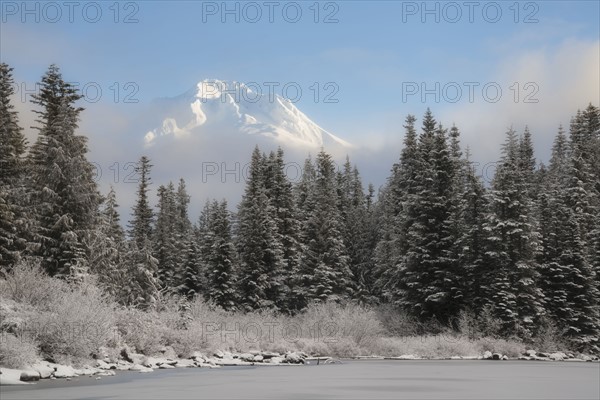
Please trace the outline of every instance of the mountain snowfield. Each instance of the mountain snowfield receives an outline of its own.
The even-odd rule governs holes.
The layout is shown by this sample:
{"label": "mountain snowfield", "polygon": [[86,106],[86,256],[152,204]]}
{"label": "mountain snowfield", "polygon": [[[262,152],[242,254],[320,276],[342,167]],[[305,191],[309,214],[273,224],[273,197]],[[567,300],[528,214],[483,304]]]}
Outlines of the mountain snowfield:
{"label": "mountain snowfield", "polygon": [[162,125],[146,133],[144,139],[145,145],[149,147],[169,137],[175,140],[189,136],[219,134],[226,134],[231,137],[238,135],[260,136],[270,138],[283,147],[305,147],[309,149],[327,148],[350,149],[353,145],[320,127],[303,113],[289,100],[275,93],[270,93],[266,89],[262,92],[254,91],[246,84],[234,81],[225,81],[214,79],[207,79],[200,82],[188,92],[171,99],[163,99],[161,109],[166,115],[161,115]]}

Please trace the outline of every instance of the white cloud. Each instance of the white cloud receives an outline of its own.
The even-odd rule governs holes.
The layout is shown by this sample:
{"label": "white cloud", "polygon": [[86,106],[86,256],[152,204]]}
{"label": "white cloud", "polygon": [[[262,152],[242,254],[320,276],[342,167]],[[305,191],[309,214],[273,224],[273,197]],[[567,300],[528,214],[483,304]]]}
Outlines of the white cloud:
{"label": "white cloud", "polygon": [[[525,52],[506,59],[493,74],[492,82],[497,82],[503,90],[502,98],[496,103],[487,102],[481,96],[481,92],[476,92],[475,103],[461,103],[454,106],[444,107],[438,118],[447,125],[453,122],[457,124],[463,133],[463,143],[471,146],[476,159],[483,161],[497,160],[499,154],[499,144],[503,142],[506,130],[511,126],[521,133],[525,126],[529,126],[535,142],[538,158],[545,161],[559,124],[568,127],[570,119],[578,109],[585,108],[590,102],[596,105],[600,104],[600,42],[566,40],[555,47],[544,47],[534,51]],[[514,98],[518,89],[518,98]],[[526,101],[537,101],[532,104]]]}

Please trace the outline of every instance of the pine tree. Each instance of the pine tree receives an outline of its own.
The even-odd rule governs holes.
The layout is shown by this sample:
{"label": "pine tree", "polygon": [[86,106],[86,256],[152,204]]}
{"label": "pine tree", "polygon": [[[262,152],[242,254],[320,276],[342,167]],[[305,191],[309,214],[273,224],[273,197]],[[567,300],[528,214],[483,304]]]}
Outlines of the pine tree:
{"label": "pine tree", "polygon": [[178,216],[174,185],[171,181],[167,187],[162,185],[158,188],[157,193],[159,198],[156,222],[153,232],[152,248],[154,257],[158,260],[158,276],[161,286],[170,291],[176,291],[179,282],[175,281],[176,272],[178,268],[178,258],[180,251],[177,246],[176,225]]}
{"label": "pine tree", "polygon": [[183,282],[179,291],[189,299],[192,299],[202,291],[203,283],[200,267],[201,263],[200,258],[200,254],[199,238],[200,234],[199,229],[193,227],[184,245],[184,255],[183,272],[184,270]]}
{"label": "pine tree", "polygon": [[87,266],[84,242],[87,235],[94,230],[98,220],[98,207],[101,200],[94,179],[94,166],[86,159],[87,147],[86,138],[75,134],[81,108],[75,107],[73,103],[81,98],[76,89],[64,81],[57,67],[52,65],[44,76],[40,85],[40,93],[33,96],[35,104],[41,106],[42,110],[37,112],[39,116],[39,136],[30,153],[30,183],[37,222],[36,234],[39,245],[37,253],[42,259],[42,265],[50,275],[73,279],[78,279],[86,274]]}
{"label": "pine tree", "polygon": [[589,222],[594,220],[593,210],[593,185],[585,184],[590,175],[590,169],[585,157],[585,142],[580,141],[576,132],[568,148],[565,135],[561,127],[554,143],[549,173],[541,204],[541,228],[543,251],[540,260],[542,264],[542,285],[546,298],[546,308],[549,315],[571,340],[575,342],[581,350],[588,350],[597,343],[599,330],[598,288],[594,278],[593,253],[589,252],[588,233]]}
{"label": "pine tree", "polygon": [[190,262],[191,258],[195,252],[192,245],[194,237],[192,226],[189,218],[188,209],[190,198],[186,188],[186,183],[182,177],[179,182],[175,196],[175,221],[174,226],[175,246],[177,250],[175,254],[175,261],[176,267],[173,273],[173,281],[172,285],[177,288],[181,294],[187,295],[189,291],[185,284],[186,276],[186,263]]}
{"label": "pine tree", "polygon": [[583,167],[582,162],[575,152],[571,161],[571,172],[567,183],[567,187],[563,189],[557,206],[559,230],[557,234],[557,241],[560,245],[560,253],[556,264],[563,272],[560,284],[561,291],[564,295],[564,304],[553,304],[554,315],[560,326],[567,328],[567,335],[573,337],[585,347],[589,344],[597,344],[600,325],[598,303],[599,293],[594,280],[594,273],[588,259],[588,254],[585,241],[587,233],[584,229],[585,223],[594,217],[586,213],[589,196],[585,190],[580,172]]}
{"label": "pine tree", "polygon": [[127,248],[124,254],[123,261],[123,267],[126,272],[127,280],[126,285],[122,288],[126,305],[132,305],[142,309],[148,310],[155,309],[160,293],[160,288],[159,281],[157,277],[158,271],[158,260],[152,256],[151,249],[151,244],[149,239],[145,239],[142,247],[138,247],[137,242],[133,240],[127,243]]}
{"label": "pine tree", "polygon": [[594,267],[598,285],[600,289],[600,276],[599,243],[600,229],[597,223],[600,212],[600,167],[598,161],[600,154],[600,108],[590,105],[583,111],[578,111],[576,116],[572,119],[569,133],[571,149],[581,158],[581,164],[578,170],[583,186],[589,196],[584,213],[592,217],[582,222],[585,233],[584,237],[591,262]]}
{"label": "pine tree", "polygon": [[375,293],[374,282],[375,278],[374,249],[377,242],[377,231],[374,219],[373,210],[371,206],[373,193],[372,187],[369,195],[365,195],[358,168],[351,164],[348,156],[342,170],[337,175],[337,188],[340,214],[343,222],[342,227],[343,236],[349,259],[349,265],[353,278],[354,297],[361,302],[370,303],[375,301]]}
{"label": "pine tree", "polygon": [[284,152],[280,147],[276,153],[271,152],[266,162],[265,169],[265,183],[266,193],[272,207],[273,215],[277,228],[277,234],[282,245],[284,267],[282,273],[283,277],[282,292],[277,307],[283,311],[289,311],[295,307],[290,303],[291,297],[291,288],[294,284],[293,279],[293,274],[298,268],[302,251],[301,244],[299,238],[300,229],[292,186],[285,173]]}
{"label": "pine tree", "polygon": [[536,160],[534,156],[534,153],[532,137],[528,127],[525,127],[524,133],[519,142],[519,170],[521,170],[524,176],[524,180],[528,190],[528,194],[531,199],[535,200],[538,190],[535,179],[536,165]]}
{"label": "pine tree", "polygon": [[273,205],[269,198],[265,184],[265,171],[266,157],[262,156],[258,147],[253,151],[250,167],[250,174],[238,214],[239,221],[238,248],[240,259],[240,275],[239,280],[243,306],[247,310],[274,308],[283,302],[283,276],[284,262],[282,245],[275,218],[275,213]]}
{"label": "pine tree", "polygon": [[409,216],[408,210],[413,201],[417,188],[417,182],[416,177],[420,164],[415,124],[416,118],[412,115],[408,115],[404,126],[405,130],[404,147],[401,153],[400,162],[394,165],[391,176],[380,194],[376,212],[380,229],[380,238],[374,253],[378,264],[376,273],[378,285],[381,289],[379,295],[389,301],[398,301],[402,296],[402,290],[400,284],[403,272],[402,258],[406,256],[408,249],[406,235],[412,225],[412,220]]}
{"label": "pine tree", "polygon": [[304,244],[308,241],[306,234],[308,230],[308,218],[309,214],[315,207],[314,203],[315,199],[312,193],[314,189],[316,177],[316,171],[310,155],[304,162],[301,179],[294,188],[294,193],[296,208],[296,216],[299,226],[299,238],[301,251],[300,256],[300,261],[292,271],[291,275],[290,290],[290,299],[288,307],[290,311],[298,311],[304,309],[310,301],[309,290],[313,281],[313,271],[310,267],[315,264],[315,254],[308,249]]}
{"label": "pine tree", "polygon": [[309,299],[321,301],[343,299],[352,295],[352,273],[349,268],[347,251],[344,245],[342,227],[342,220],[339,210],[336,192],[336,178],[334,165],[330,155],[322,151],[317,155],[316,162],[315,177],[312,190],[308,190],[305,205],[311,206],[306,217],[301,235],[305,248],[302,260],[303,268],[310,282],[307,293]]}
{"label": "pine tree", "polygon": [[[208,262],[212,249],[212,233],[210,229],[212,208],[211,207],[211,202],[207,200],[200,214],[196,227],[196,240],[198,252],[198,261],[197,266],[189,269],[186,273],[187,279],[190,281],[194,281],[198,289],[195,293],[206,295],[208,288],[208,280],[209,266]],[[195,271],[197,275],[193,276]]]}
{"label": "pine tree", "polygon": [[503,157],[496,171],[489,196],[490,210],[485,223],[485,229],[488,234],[486,241],[486,263],[490,266],[491,271],[486,288],[488,301],[498,317],[502,319],[504,332],[525,336],[531,335],[534,330],[536,321],[543,315],[542,294],[537,286],[538,270],[536,259],[538,236],[535,231],[532,219],[532,203],[528,194],[527,173],[520,168],[521,162],[519,151],[519,141],[515,132],[511,129],[507,134],[506,142],[503,148]]}
{"label": "pine tree", "polygon": [[457,261],[454,257],[454,246],[452,234],[451,219],[454,206],[456,165],[451,158],[447,142],[446,130],[437,125],[429,109],[424,116],[423,131],[419,138],[418,148],[420,163],[416,175],[417,189],[408,207],[408,216],[412,221],[406,239],[408,250],[400,262],[401,278],[399,283],[403,293],[399,303],[420,319],[428,319],[434,317],[446,322],[458,314],[464,298],[457,272]]}
{"label": "pine tree", "polygon": [[[369,184],[368,191],[364,198],[364,205],[356,208],[356,215],[351,221],[351,226],[354,226],[357,233],[355,236],[357,245],[353,248],[354,266],[353,275],[357,292],[354,297],[363,303],[372,304],[379,302],[378,295],[378,290],[376,286],[377,274],[375,254],[375,249],[379,240],[379,228],[376,217],[375,210],[373,203],[374,193],[374,188],[372,184]],[[358,172],[355,168],[355,179],[358,179]]]}
{"label": "pine tree", "polygon": [[132,219],[129,225],[129,234],[131,239],[128,243],[123,262],[130,282],[128,286],[124,288],[128,304],[132,304],[145,309],[150,309],[154,307],[159,296],[160,284],[158,277],[158,261],[152,254],[152,224],[154,217],[148,201],[149,186],[151,182],[150,175],[151,164],[147,156],[142,156],[136,168],[139,178],[139,183],[137,193],[137,199],[133,209]]}
{"label": "pine tree", "polygon": [[26,148],[26,142],[19,125],[17,113],[11,103],[11,97],[14,93],[14,81],[12,75],[12,69],[6,63],[0,63],[0,270],[10,270],[20,257],[21,252],[25,249],[25,223],[24,196],[22,196],[22,183],[24,176],[24,162],[23,158]]}
{"label": "pine tree", "polygon": [[0,187],[7,189],[15,186],[19,181],[23,174],[23,156],[26,150],[26,141],[19,124],[17,112],[14,110],[14,106],[11,102],[11,98],[14,93],[14,80],[12,76],[13,69],[4,63],[0,63]]}
{"label": "pine tree", "polygon": [[486,192],[482,181],[476,174],[475,168],[469,160],[470,155],[467,148],[467,155],[460,174],[460,192],[458,198],[458,213],[455,221],[458,229],[456,241],[456,245],[459,268],[459,276],[463,281],[462,285],[465,293],[465,305],[476,312],[480,312],[486,303],[485,298],[486,293],[483,289],[486,283],[485,277],[489,274],[484,255],[484,247],[486,235],[484,228],[485,217],[487,212]]}
{"label": "pine tree", "polygon": [[209,224],[208,229],[210,233],[210,247],[207,259],[207,285],[206,298],[212,301],[225,310],[234,310],[237,303],[235,285],[235,247],[232,241],[229,214],[226,201],[219,202],[213,201],[211,208]]}
{"label": "pine tree", "polygon": [[129,225],[129,235],[131,239],[135,241],[137,246],[140,248],[144,246],[147,240],[150,240],[152,233],[152,226],[154,218],[154,214],[149,204],[148,193],[151,180],[149,175],[151,167],[150,161],[146,156],[142,156],[139,161],[136,167],[136,173],[139,177],[138,180],[139,184],[138,186],[136,203],[133,209],[132,219]]}
{"label": "pine tree", "polygon": [[105,199],[103,208],[99,216],[98,228],[88,236],[86,246],[88,250],[87,257],[89,261],[90,271],[98,277],[98,282],[106,291],[123,304],[125,304],[125,300],[123,291],[123,287],[128,284],[128,279],[122,265],[125,248],[125,233],[120,224],[120,219],[118,211],[118,205],[114,188],[111,186],[110,190]]}

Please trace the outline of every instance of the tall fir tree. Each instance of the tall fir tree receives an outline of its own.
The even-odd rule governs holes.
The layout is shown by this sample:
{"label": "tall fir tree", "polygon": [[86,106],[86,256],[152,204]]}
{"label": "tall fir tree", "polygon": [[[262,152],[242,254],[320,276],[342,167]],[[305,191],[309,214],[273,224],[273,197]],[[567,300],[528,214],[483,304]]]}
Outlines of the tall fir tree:
{"label": "tall fir tree", "polygon": [[210,207],[211,210],[208,225],[208,235],[209,247],[206,260],[207,266],[207,283],[206,298],[225,310],[235,310],[238,302],[236,295],[236,277],[235,273],[236,265],[235,247],[231,237],[230,217],[226,201],[218,202],[214,200]]}
{"label": "tall fir tree", "polygon": [[145,246],[146,242],[150,240],[152,236],[152,228],[154,220],[154,213],[150,205],[148,195],[149,187],[151,184],[150,172],[152,165],[146,156],[142,156],[136,166],[135,170],[139,184],[137,192],[137,198],[133,209],[132,218],[129,225],[129,237],[136,242],[137,247],[141,248]]}
{"label": "tall fir tree", "polygon": [[284,266],[283,249],[275,218],[274,207],[268,196],[268,192],[265,183],[265,169],[266,159],[256,147],[252,155],[248,179],[244,196],[239,206],[238,216],[239,220],[238,247],[240,259],[240,268],[239,287],[242,296],[243,308],[247,310],[266,309],[275,309],[283,302]]}
{"label": "tall fir tree", "polygon": [[485,287],[487,294],[487,300],[497,316],[502,320],[503,330],[506,334],[512,334],[528,338],[534,331],[536,323],[543,314],[542,295],[537,282],[539,273],[536,259],[538,248],[538,237],[532,217],[532,203],[528,193],[527,170],[523,172],[519,149],[519,140],[513,129],[508,131],[506,141],[503,147],[503,157],[497,168],[489,195],[490,208],[485,224],[486,236],[486,262],[491,268]]}
{"label": "tall fir tree", "polygon": [[175,255],[176,268],[173,274],[173,286],[176,287],[179,293],[185,295],[189,294],[189,289],[186,284],[186,264],[190,262],[194,255],[197,255],[194,243],[195,239],[192,225],[190,221],[188,209],[190,201],[190,196],[187,191],[186,183],[184,179],[180,178],[175,195],[175,239],[175,244],[178,250]]}
{"label": "tall fir tree", "polygon": [[458,274],[462,280],[465,296],[465,306],[479,314],[486,303],[485,278],[489,273],[485,262],[484,249],[486,234],[484,230],[485,217],[487,213],[486,190],[480,177],[476,175],[475,165],[470,160],[470,154],[467,148],[467,155],[460,174],[460,190],[458,198],[458,214],[455,222],[458,226],[458,234],[456,241],[459,269]]}
{"label": "tall fir tree", "polygon": [[418,152],[420,164],[416,175],[417,189],[409,204],[407,213],[412,222],[408,231],[406,240],[408,248],[406,255],[399,260],[401,273],[400,286],[402,290],[401,305],[418,318],[427,319],[434,317],[445,322],[457,315],[464,300],[464,296],[457,273],[457,262],[454,258],[451,221],[454,203],[455,164],[450,156],[445,129],[438,125],[428,109],[423,121],[423,131],[419,138]]}
{"label": "tall fir tree", "polygon": [[277,229],[277,234],[282,246],[283,254],[282,253],[284,267],[282,273],[281,297],[277,306],[281,311],[288,311],[295,306],[290,304],[293,281],[293,274],[298,268],[302,252],[302,248],[299,237],[300,229],[292,185],[286,175],[286,168],[283,149],[278,148],[277,152],[271,152],[265,162],[265,187]]}
{"label": "tall fir tree", "polygon": [[12,76],[12,69],[6,63],[0,63],[0,270],[10,270],[19,259],[21,254],[25,250],[26,238],[26,211],[24,206],[23,183],[25,169],[24,156],[26,149],[26,140],[19,125],[18,116],[11,101],[11,97],[14,93],[14,80]]}
{"label": "tall fir tree", "polygon": [[126,301],[122,288],[128,284],[128,279],[123,268],[123,254],[125,250],[125,233],[120,224],[120,217],[118,211],[118,206],[115,189],[111,186],[109,191],[104,200],[102,209],[99,216],[98,228],[87,238],[88,258],[90,266],[90,271],[97,276],[99,284],[114,298],[121,303],[125,305]]}
{"label": "tall fir tree", "polygon": [[160,293],[160,282],[158,278],[158,260],[152,255],[152,224],[155,216],[149,204],[148,195],[149,187],[151,183],[150,172],[151,166],[150,161],[146,156],[142,156],[137,164],[136,169],[139,179],[136,202],[133,208],[132,218],[129,224],[129,232],[130,240],[127,244],[127,249],[125,253],[123,262],[129,279],[129,284],[124,289],[126,293],[126,303],[134,305],[143,309],[152,309],[156,306]]}
{"label": "tall fir tree", "polygon": [[387,301],[398,301],[402,295],[402,290],[400,284],[402,278],[403,268],[402,259],[406,256],[408,249],[406,235],[412,224],[412,220],[409,216],[408,209],[412,202],[417,190],[417,174],[420,162],[418,149],[417,134],[415,126],[416,118],[412,115],[408,115],[404,126],[405,130],[404,147],[401,153],[400,162],[393,166],[391,176],[381,193],[377,206],[377,216],[380,229],[379,240],[375,250],[375,255],[377,262],[376,276],[380,290],[379,295]]}
{"label": "tall fir tree", "polygon": [[36,217],[36,237],[39,244],[37,254],[41,257],[43,266],[50,275],[73,279],[78,279],[85,275],[88,267],[85,257],[86,250],[84,244],[85,239],[96,226],[98,219],[98,208],[101,200],[94,178],[94,166],[86,159],[87,147],[87,138],[75,134],[81,109],[73,104],[82,97],[72,85],[64,81],[58,67],[52,65],[43,77],[40,86],[40,93],[32,96],[33,102],[42,108],[35,111],[39,116],[38,137],[30,152],[30,185],[33,201],[33,207]]}
{"label": "tall fir tree", "polygon": [[[314,264],[315,254],[308,249],[305,245],[307,241],[306,233],[308,226],[308,214],[316,207],[314,203],[315,199],[313,194],[316,177],[316,172],[314,164],[310,155],[304,162],[300,181],[293,187],[296,207],[296,216],[299,226],[299,237],[301,252],[300,257],[300,261],[292,271],[290,285],[290,299],[288,303],[289,310],[295,312],[303,309],[310,303],[309,288],[312,284],[313,276],[313,271],[310,266]],[[310,259],[310,263],[306,261]]]}
{"label": "tall fir tree", "polygon": [[173,292],[177,290],[178,282],[176,282],[176,277],[178,266],[178,258],[180,254],[180,250],[177,245],[176,226],[178,216],[174,185],[171,181],[166,187],[162,185],[158,188],[157,193],[159,200],[157,205],[158,209],[155,226],[153,232],[152,249],[154,257],[158,260],[158,276],[161,286],[167,290]]}
{"label": "tall fir tree", "polygon": [[303,227],[301,236],[305,247],[302,261],[309,283],[307,289],[308,299],[317,301],[338,300],[350,297],[353,292],[352,284],[353,280],[352,273],[349,267],[349,260],[343,238],[343,222],[339,211],[335,169],[331,156],[322,150],[317,154],[315,169],[315,178],[304,202],[309,207]]}
{"label": "tall fir tree", "polygon": [[364,303],[371,303],[375,301],[374,277],[374,260],[373,251],[376,244],[376,236],[371,205],[373,192],[366,196],[357,166],[351,164],[348,156],[346,160],[342,170],[337,175],[338,206],[342,220],[342,229],[345,245],[349,259],[349,265],[353,278],[354,298]]}

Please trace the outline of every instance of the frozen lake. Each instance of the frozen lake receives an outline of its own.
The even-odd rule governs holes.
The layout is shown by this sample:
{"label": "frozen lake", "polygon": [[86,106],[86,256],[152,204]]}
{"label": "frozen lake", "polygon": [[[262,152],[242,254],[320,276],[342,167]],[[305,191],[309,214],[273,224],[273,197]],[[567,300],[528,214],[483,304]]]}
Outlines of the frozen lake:
{"label": "frozen lake", "polygon": [[162,370],[146,374],[122,372],[113,377],[103,377],[101,381],[88,377],[75,378],[71,381],[46,381],[30,386],[0,387],[1,400],[18,399],[186,399],[208,398],[215,399],[299,399],[336,398],[457,399],[600,399],[600,363],[500,361],[370,361],[346,361],[342,364],[268,367],[226,367],[219,369],[186,369]]}

